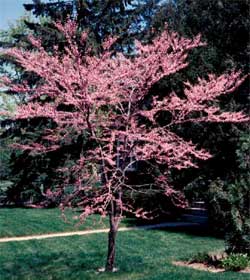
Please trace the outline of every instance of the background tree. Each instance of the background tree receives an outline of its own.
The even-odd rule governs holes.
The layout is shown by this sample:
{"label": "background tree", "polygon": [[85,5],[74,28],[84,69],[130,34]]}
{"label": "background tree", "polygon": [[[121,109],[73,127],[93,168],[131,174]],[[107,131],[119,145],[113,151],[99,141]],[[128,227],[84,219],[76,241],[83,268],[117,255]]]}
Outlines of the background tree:
{"label": "background tree", "polygon": [[[13,143],[13,138],[11,134],[5,132],[13,130],[13,124],[5,118],[1,116],[0,119],[0,133],[1,137],[0,142],[0,170],[1,190],[2,198],[1,202],[6,202],[6,191],[13,188],[13,183],[11,174],[12,166],[12,159],[13,149],[8,145]],[[7,31],[1,31],[0,34],[1,42],[0,44],[1,48],[7,48],[15,45],[20,47],[25,45],[26,43],[21,40],[20,44],[18,43],[21,35],[21,33],[24,38],[28,33],[24,23],[24,20],[29,18],[25,16],[17,20],[16,24],[12,24]],[[2,109],[13,113],[15,110],[15,108],[20,101],[18,95],[8,94],[8,90],[1,88],[0,95],[0,104]],[[0,59],[0,75],[9,75],[17,80],[21,78],[21,69],[17,65],[13,67],[13,64],[11,64],[1,56]]]}
{"label": "background tree", "polygon": [[[153,16],[157,9],[160,0],[144,0],[140,1],[130,0],[104,0],[100,1],[84,0],[62,0],[58,1],[50,0],[49,2],[39,1],[33,1],[33,4],[25,4],[24,6],[27,11],[31,11],[36,17],[43,17],[48,18],[53,21],[58,21],[65,22],[68,17],[77,21],[80,29],[84,30],[88,29],[89,36],[88,40],[94,50],[98,52],[104,39],[108,36],[113,35],[119,35],[119,39],[116,43],[116,48],[125,52],[133,51],[133,45],[131,45],[133,38],[139,37],[141,32],[148,26],[150,26]],[[53,25],[42,26],[39,24],[29,23],[27,20],[27,25],[38,34],[47,38],[46,42],[43,42],[43,45],[54,46],[52,45],[59,41],[55,39],[55,35],[53,31]]]}
{"label": "background tree", "polygon": [[250,133],[248,128],[248,131],[241,132],[239,136],[238,148],[236,151],[236,156],[238,161],[238,165],[233,172],[228,173],[227,177],[221,178],[220,177],[210,183],[207,198],[211,206],[211,215],[216,215],[215,222],[216,220],[216,226],[219,226],[221,220],[225,220],[224,228],[227,251],[231,253],[246,253],[250,255],[250,200],[250,186],[249,188],[250,173],[249,168],[250,160],[249,156],[250,152]]}
{"label": "background tree", "polygon": [[[200,62],[203,61],[202,66],[197,62],[197,66],[206,68],[204,72],[215,71],[219,73],[230,68],[240,68],[243,72],[248,73],[249,69],[248,56],[249,58],[249,27],[250,21],[248,16],[249,4],[249,0],[234,0],[230,1],[224,0],[210,0],[206,1],[192,0],[173,0],[169,1],[164,1],[158,10],[153,20],[153,26],[158,29],[163,28],[165,20],[174,29],[179,31],[182,35],[190,37],[194,36],[203,31],[203,36],[209,44],[203,50],[195,50],[200,53]],[[201,70],[203,68],[198,68],[197,72]]]}
{"label": "background tree", "polygon": [[[240,73],[224,74],[218,77],[211,75],[206,79],[199,79],[197,84],[186,82],[184,94],[186,98],[181,98],[173,92],[164,97],[150,92],[151,87],[163,77],[174,73],[187,66],[186,58],[189,50],[203,45],[199,35],[193,39],[185,39],[166,30],[150,44],[145,45],[136,40],[135,53],[131,56],[125,56],[121,53],[114,53],[111,48],[116,39],[110,37],[101,45],[104,51],[98,56],[94,56],[92,50],[86,46],[87,33],[81,33],[81,47],[76,43],[77,23],[69,20],[64,26],[58,22],[54,25],[64,34],[67,45],[63,54],[55,49],[53,55],[44,49],[40,40],[30,35],[29,39],[37,51],[26,51],[15,48],[6,51],[5,55],[11,56],[28,72],[34,72],[43,81],[35,87],[31,86],[26,82],[16,83],[6,77],[2,79],[2,85],[14,92],[27,94],[26,104],[19,106],[14,118],[26,120],[47,118],[49,125],[38,142],[30,141],[26,138],[14,147],[39,153],[44,153],[56,150],[70,141],[74,134],[83,135],[88,148],[83,147],[76,165],[58,170],[75,175],[61,186],[60,192],[65,196],[64,206],[76,205],[82,208],[81,220],[94,213],[109,216],[110,226],[108,253],[106,271],[112,271],[114,267],[116,234],[123,212],[133,212],[136,216],[149,217],[153,214],[139,209],[133,209],[129,201],[123,199],[126,193],[140,192],[145,185],[130,183],[129,169],[137,163],[145,163],[149,173],[152,169],[158,171],[153,180],[145,183],[149,190],[154,190],[174,199],[178,203],[184,206],[183,198],[169,183],[169,170],[197,167],[198,161],[208,159],[211,155],[204,150],[178,136],[176,127],[182,123],[219,122],[242,122],[250,119],[240,112],[222,112],[217,101],[217,97],[231,92],[243,82],[244,78],[240,78]],[[159,119],[160,112],[168,112],[171,117],[168,123],[162,123]],[[85,46],[85,54],[81,52]]]}
{"label": "background tree", "polygon": [[[171,79],[163,79],[156,90],[176,90],[181,95],[183,91],[182,85],[182,81],[188,79],[195,82],[198,76],[206,77],[211,72],[219,74],[232,68],[240,69],[245,74],[249,74],[249,33],[250,23],[248,14],[249,8],[249,1],[245,0],[234,0],[230,1],[224,0],[193,1],[185,0],[175,0],[171,1],[164,1],[154,16],[152,24],[156,30],[161,30],[166,21],[172,29],[187,37],[194,36],[201,32],[208,45],[203,48],[195,49],[189,56],[189,66]],[[243,124],[213,125],[204,126],[203,124],[185,125],[180,128],[183,137],[192,138],[195,143],[199,143],[208,149],[212,151],[215,156],[209,160],[198,170],[189,170],[173,174],[174,181],[178,182],[182,185],[187,185],[186,190],[186,194],[189,199],[207,199],[208,192],[211,199],[212,191],[209,187],[214,179],[215,183],[219,177],[226,185],[227,179],[230,186],[232,182],[231,178],[233,175],[234,180],[240,181],[242,171],[239,167],[239,163],[236,153],[239,143],[242,143],[240,139],[241,134],[249,135],[248,125]],[[234,110],[243,110],[248,114],[250,111],[250,97],[249,78],[229,97],[223,97],[221,105],[226,109],[230,108]],[[211,223],[210,228],[214,227],[214,231],[218,233],[219,231],[224,230],[223,219],[216,221],[215,219],[220,213],[211,213]],[[212,199],[206,200],[210,204]],[[198,135],[195,131],[199,131]]]}

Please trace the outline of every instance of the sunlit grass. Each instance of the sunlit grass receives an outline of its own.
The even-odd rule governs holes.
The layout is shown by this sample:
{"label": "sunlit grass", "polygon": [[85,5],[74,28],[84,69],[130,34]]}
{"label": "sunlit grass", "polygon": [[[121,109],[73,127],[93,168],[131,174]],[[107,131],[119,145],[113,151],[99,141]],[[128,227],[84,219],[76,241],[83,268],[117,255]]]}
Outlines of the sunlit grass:
{"label": "sunlit grass", "polygon": [[79,225],[79,219],[76,218],[81,214],[78,212],[68,211],[66,212],[67,220],[65,221],[62,216],[62,212],[58,209],[37,209],[15,208],[0,208],[0,237],[22,236],[27,235],[31,235],[51,233],[60,232],[81,230],[97,228],[105,228],[109,225],[107,219],[102,219],[98,216],[93,216],[86,220],[83,224]]}
{"label": "sunlit grass", "polygon": [[236,273],[224,273],[216,274],[194,270],[190,268],[177,267],[170,263],[174,261],[188,258],[192,255],[200,251],[209,251],[223,247],[223,242],[217,239],[190,235],[183,233],[170,232],[162,230],[149,230],[145,231],[121,232],[118,235],[117,252],[117,266],[120,270],[114,274],[107,273],[97,274],[97,268],[104,266],[106,255],[106,249],[107,234],[96,234],[63,238],[54,238],[42,240],[4,243],[0,244],[0,249],[1,253],[0,260],[1,265],[0,272],[0,279],[23,280],[43,279],[74,280],[102,279],[133,280],[206,280],[238,280],[249,279],[249,275]]}
{"label": "sunlit grass", "polygon": [[[161,230],[145,230],[141,231],[119,232],[117,243],[117,264],[119,271],[113,274],[105,273],[97,274],[97,269],[105,265],[107,245],[107,233],[101,233],[82,236],[63,237],[40,240],[4,243],[0,243],[0,280],[57,280],[83,280],[94,279],[141,280],[219,280],[240,280],[249,279],[249,275],[236,273],[226,273],[214,274],[172,265],[172,261],[187,259],[199,252],[218,250],[223,247],[223,241],[214,238],[185,233]],[[107,219],[99,223],[99,216],[92,217],[77,229],[74,225],[79,221],[72,219],[76,213],[68,211],[68,224],[63,220],[59,209],[39,209],[1,208],[0,213],[0,237],[29,235],[99,228],[108,227]],[[123,220],[122,226],[131,225],[131,220]]]}

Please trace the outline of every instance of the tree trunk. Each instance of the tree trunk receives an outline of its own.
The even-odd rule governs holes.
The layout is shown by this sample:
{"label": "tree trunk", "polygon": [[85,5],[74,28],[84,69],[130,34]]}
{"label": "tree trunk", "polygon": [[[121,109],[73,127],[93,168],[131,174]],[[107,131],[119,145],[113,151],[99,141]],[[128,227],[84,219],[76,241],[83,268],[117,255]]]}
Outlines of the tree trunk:
{"label": "tree trunk", "polygon": [[117,232],[118,228],[119,220],[116,219],[118,218],[114,216],[113,213],[110,213],[110,218],[109,216],[110,224],[110,230],[108,236],[108,253],[106,265],[106,271],[113,271],[115,262],[116,244],[116,240]]}
{"label": "tree trunk", "polygon": [[106,265],[105,270],[108,271],[114,271],[115,258],[116,248],[116,239],[118,228],[121,218],[122,213],[121,210],[121,202],[122,204],[121,197],[122,195],[121,190],[118,193],[117,198],[111,201],[109,216],[110,230],[108,236],[108,252]]}

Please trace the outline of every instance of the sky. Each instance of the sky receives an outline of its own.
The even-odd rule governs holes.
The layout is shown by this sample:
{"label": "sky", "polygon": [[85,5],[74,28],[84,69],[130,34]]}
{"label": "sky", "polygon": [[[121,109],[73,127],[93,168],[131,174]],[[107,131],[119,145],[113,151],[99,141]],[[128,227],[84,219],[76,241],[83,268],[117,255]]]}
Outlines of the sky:
{"label": "sky", "polygon": [[0,0],[0,29],[6,29],[8,28],[8,24],[9,22],[13,22],[25,13],[25,10],[22,4],[25,3],[32,3],[32,1],[30,0]]}

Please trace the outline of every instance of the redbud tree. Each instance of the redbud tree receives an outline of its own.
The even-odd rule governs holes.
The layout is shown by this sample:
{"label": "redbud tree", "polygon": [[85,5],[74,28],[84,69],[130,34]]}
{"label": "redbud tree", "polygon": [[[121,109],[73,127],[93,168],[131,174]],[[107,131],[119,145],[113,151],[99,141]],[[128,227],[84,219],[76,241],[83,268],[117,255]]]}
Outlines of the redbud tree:
{"label": "redbud tree", "polygon": [[[176,203],[184,206],[184,200],[170,184],[168,178],[168,170],[197,167],[197,161],[211,158],[210,153],[198,147],[190,141],[186,141],[175,133],[173,128],[184,123],[205,122],[240,122],[250,120],[241,112],[222,112],[216,100],[219,96],[233,92],[245,79],[237,71],[217,77],[211,74],[205,79],[199,79],[195,85],[185,81],[184,97],[179,97],[174,91],[164,97],[150,94],[151,87],[161,79],[187,67],[187,55],[190,50],[204,45],[199,35],[192,39],[183,38],[167,29],[147,45],[135,40],[135,52],[130,56],[114,52],[111,47],[117,38],[108,38],[103,44],[103,53],[94,56],[90,47],[86,47],[87,33],[83,32],[79,40],[76,22],[68,21],[65,25],[54,23],[58,30],[65,35],[66,45],[63,54],[55,48],[53,54],[45,51],[40,40],[31,36],[29,39],[36,51],[23,50],[14,48],[7,50],[5,54],[12,57],[25,71],[35,73],[41,80],[36,86],[31,86],[27,83],[16,84],[8,78],[2,78],[2,86],[7,87],[14,92],[25,95],[26,102],[18,107],[14,119],[48,118],[56,124],[53,128],[43,130],[43,136],[38,143],[15,144],[17,148],[44,153],[58,149],[72,137],[72,129],[80,135],[84,134],[92,143],[88,149],[83,149],[77,162],[69,171],[75,176],[74,191],[65,198],[64,206],[70,206],[73,199],[78,198],[78,205],[82,210],[80,218],[83,220],[90,215],[98,213],[104,216],[109,215],[110,227],[106,271],[113,271],[115,256],[115,242],[119,224],[124,212],[130,212],[145,218],[151,215],[142,209],[134,209],[128,200],[124,200],[124,193],[156,189],[166,196],[178,198]],[[152,166],[161,166],[161,171],[152,183],[142,185],[129,183],[128,170],[138,162],[144,162]],[[171,116],[171,121],[164,125],[160,125],[157,117],[160,112],[168,112]],[[67,180],[63,187],[67,189]],[[63,169],[57,172],[67,172]]]}

